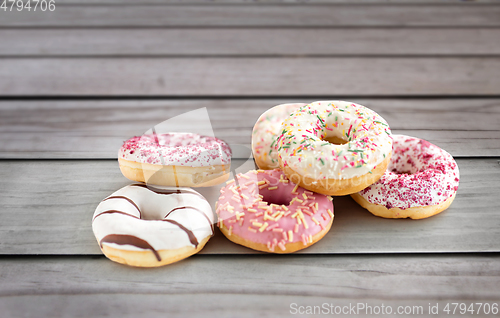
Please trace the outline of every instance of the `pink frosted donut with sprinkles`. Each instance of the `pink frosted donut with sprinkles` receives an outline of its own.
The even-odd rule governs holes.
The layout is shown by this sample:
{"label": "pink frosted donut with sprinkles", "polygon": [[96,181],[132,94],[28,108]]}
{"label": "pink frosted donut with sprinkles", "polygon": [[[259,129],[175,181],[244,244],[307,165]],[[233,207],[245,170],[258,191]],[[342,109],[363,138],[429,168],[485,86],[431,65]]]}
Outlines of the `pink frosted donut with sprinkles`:
{"label": "pink frosted donut with sprinkles", "polygon": [[278,155],[276,145],[276,140],[281,130],[281,124],[291,113],[300,107],[307,104],[302,103],[290,103],[286,104],[281,104],[269,109],[260,116],[253,128],[252,135],[252,150],[255,161],[257,165],[260,169],[268,170],[272,169],[279,168]]}
{"label": "pink frosted donut with sprinkles", "polygon": [[458,166],[452,156],[442,149],[422,139],[401,135],[393,135],[394,142],[393,147],[393,154],[387,171],[378,181],[360,192],[351,195],[358,203],[375,215],[386,218],[405,218],[420,219],[429,217],[441,212],[449,207],[455,198],[459,182],[459,171]]}
{"label": "pink frosted donut with sprinkles", "polygon": [[235,243],[260,251],[275,253],[290,253],[306,248],[319,240],[328,232],[332,225],[334,216],[333,199],[328,196],[311,192],[289,181],[280,169],[273,170],[253,170],[243,174],[238,174],[235,179],[228,181],[226,186],[220,190],[220,195],[217,205],[218,225],[221,231],[227,238]]}
{"label": "pink frosted donut with sprinkles", "polygon": [[148,134],[134,137],[124,142],[118,153],[118,158],[120,169],[123,175],[131,180],[155,185],[185,187],[195,187],[216,185],[226,181],[229,177],[231,158],[231,150],[227,143],[217,138],[190,133],[169,133],[165,134]]}
{"label": "pink frosted donut with sprinkles", "polygon": [[281,168],[290,180],[311,191],[329,195],[344,195],[358,192],[378,180],[384,173],[390,160],[392,149],[392,141],[390,128],[385,120],[375,112],[361,105],[344,101],[318,101],[302,107],[295,111],[283,122],[280,135],[277,140],[278,152],[278,158]]}

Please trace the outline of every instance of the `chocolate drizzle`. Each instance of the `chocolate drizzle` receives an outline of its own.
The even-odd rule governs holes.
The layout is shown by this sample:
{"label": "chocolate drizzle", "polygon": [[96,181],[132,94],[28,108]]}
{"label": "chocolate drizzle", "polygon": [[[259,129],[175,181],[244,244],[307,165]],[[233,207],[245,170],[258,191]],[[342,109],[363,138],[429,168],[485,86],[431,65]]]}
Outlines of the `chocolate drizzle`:
{"label": "chocolate drizzle", "polygon": [[114,243],[120,245],[130,245],[135,246],[139,248],[151,250],[154,254],[157,260],[160,262],[161,258],[158,252],[146,241],[131,235],[114,234],[110,234],[101,239],[100,244],[101,250],[104,243]]}
{"label": "chocolate drizzle", "polygon": [[173,220],[170,220],[166,219],[162,221],[165,221],[171,223],[178,226],[178,227],[184,231],[185,231],[188,236],[191,243],[192,244],[197,248],[199,244],[198,240],[197,239],[191,230],[188,229],[181,224]]}
{"label": "chocolate drizzle", "polygon": [[[102,238],[99,243],[102,249],[104,243],[112,243],[122,245],[131,245],[142,249],[151,250],[154,254],[157,260],[161,262],[161,258],[158,251],[157,251],[146,241],[134,235],[120,234],[109,234]],[[173,224],[186,233],[191,244],[197,248],[199,245],[198,239],[191,230],[174,220],[166,219],[170,214],[177,210],[188,209],[192,209],[202,214],[210,225],[213,236],[214,232],[214,225],[207,215],[200,209],[193,206],[181,206],[172,209],[166,214],[164,219],[158,221],[164,221]],[[154,193],[162,195],[181,194],[190,194],[197,195],[205,200],[203,196],[195,191],[183,188],[175,188],[165,189],[153,187],[146,184],[137,183],[129,185],[144,188]],[[134,206],[139,213],[139,217],[133,214],[130,214],[123,211],[115,210],[106,210],[94,216],[93,221],[101,215],[106,214],[113,214],[113,213],[126,215],[138,219],[142,220],[143,214],[137,204],[131,199],[125,196],[116,195],[105,198],[103,201],[114,199],[120,199],[125,200]]]}
{"label": "chocolate drizzle", "polygon": [[111,199],[124,199],[133,205],[137,210],[139,213],[141,219],[142,217],[142,213],[141,211],[135,202],[129,198],[124,196],[111,196],[103,200],[104,201]]}
{"label": "chocolate drizzle", "polygon": [[137,219],[141,219],[140,218],[135,216],[122,211],[116,210],[108,210],[106,211],[100,212],[100,213],[95,216],[94,215],[93,221],[98,217],[104,214],[110,214],[114,213],[126,215]]}
{"label": "chocolate drizzle", "polygon": [[210,225],[211,226],[212,234],[213,236],[214,232],[214,226],[206,214],[201,210],[195,207],[189,206],[182,206],[173,209],[166,214],[164,218],[166,218],[173,212],[177,210],[183,209],[190,208],[198,212],[203,215]]}
{"label": "chocolate drizzle", "polygon": [[202,195],[197,192],[193,191],[189,191],[185,189],[180,188],[172,189],[166,189],[156,188],[150,185],[135,183],[137,184],[132,184],[129,186],[135,186],[144,188],[149,190],[157,194],[165,195],[176,194],[182,194],[184,193],[189,194],[196,195],[205,200],[205,199]]}
{"label": "chocolate drizzle", "polygon": [[168,195],[173,194],[189,193],[191,192],[185,191],[183,192],[179,189],[174,190],[166,189],[161,189],[157,188],[144,184],[132,184],[129,186],[136,186],[144,188],[149,190],[155,193],[160,194]]}

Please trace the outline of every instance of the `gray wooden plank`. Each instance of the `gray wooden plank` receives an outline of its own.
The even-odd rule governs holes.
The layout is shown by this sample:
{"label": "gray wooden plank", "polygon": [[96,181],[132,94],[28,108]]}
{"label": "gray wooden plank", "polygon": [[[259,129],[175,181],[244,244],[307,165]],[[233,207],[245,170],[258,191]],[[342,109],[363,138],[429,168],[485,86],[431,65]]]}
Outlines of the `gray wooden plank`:
{"label": "gray wooden plank", "polygon": [[[0,212],[0,254],[85,254],[100,255],[100,251],[91,229],[91,218],[98,203],[104,198],[130,182],[121,175],[116,161],[84,160],[58,160],[54,161],[18,160],[2,160],[0,167],[0,204],[3,208]],[[302,252],[307,254],[342,253],[376,253],[469,252],[500,251],[500,216],[495,198],[500,190],[500,165],[498,159],[457,159],[461,174],[461,181],[456,199],[448,210],[434,217],[418,221],[382,219],[374,216],[360,207],[349,196],[335,198],[335,220],[331,230],[324,239]],[[218,235],[210,241],[202,252],[206,254],[247,254],[253,251],[232,243]],[[220,186],[198,189],[213,205],[217,199]],[[254,166],[253,161],[233,160],[235,172],[245,172]]]}
{"label": "gray wooden plank", "polygon": [[[260,114],[275,105],[287,102],[310,102],[314,100],[294,99],[253,99],[249,100],[229,99],[184,99],[180,100],[125,100],[105,101],[101,100],[33,101],[0,101],[0,158],[116,158],[117,152],[123,141],[135,135],[141,135],[156,124],[185,112],[204,107],[208,110],[215,135],[232,144],[250,145],[251,139],[251,131]],[[455,156],[500,156],[500,99],[367,99],[355,98],[350,100],[365,105],[381,114],[388,122],[395,133],[401,133],[426,139],[445,149]],[[182,123],[186,131],[190,131],[189,123]]]}
{"label": "gray wooden plank", "polygon": [[128,56],[132,55],[151,56],[160,55],[164,56],[187,55],[205,56],[222,55],[277,55],[281,56],[300,55],[422,55],[483,55],[500,54],[500,29],[445,29],[439,28],[417,29],[398,29],[394,28],[378,29],[327,29],[323,28],[301,29],[248,29],[243,28],[233,29],[222,29],[204,28],[200,29],[53,29],[28,29],[0,29],[0,38],[3,44],[0,48],[0,56],[48,56],[52,55],[71,56]]}
{"label": "gray wooden plank", "polygon": [[[490,300],[498,296],[500,291],[497,287],[500,279],[500,260],[497,254],[489,255],[445,255],[265,255],[244,255],[220,256],[196,255],[183,261],[159,268],[145,270],[116,264],[104,258],[76,257],[2,258],[3,275],[0,295],[4,297],[10,295],[50,295],[63,292],[74,294],[108,293],[139,294],[151,293],[166,294],[219,291],[224,293],[251,294],[263,293],[267,289],[265,294],[292,295],[299,293],[305,296],[344,297],[360,298],[374,296],[374,291],[380,292],[379,299],[410,299],[421,296],[432,297],[468,298]],[[241,271],[243,267],[251,268],[252,275],[242,275]],[[469,279],[473,285],[471,289],[463,288]],[[398,280],[404,280],[407,284],[398,284]],[[324,275],[317,275],[319,270]]]}
{"label": "gray wooden plank", "polygon": [[[387,299],[381,300],[375,296],[356,301],[340,297],[334,297],[298,295],[269,295],[261,293],[250,295],[231,294],[207,292],[208,293],[172,294],[94,294],[74,295],[70,294],[29,296],[22,295],[0,298],[0,305],[4,309],[2,317],[107,317],[114,316],[135,318],[139,316],[152,317],[231,317],[288,317],[296,315],[300,317],[318,317],[330,314],[340,317],[373,317],[376,313],[391,311],[392,315],[385,314],[385,317],[463,317],[458,306],[462,303],[468,308],[474,308],[474,317],[491,317],[491,304],[498,304],[497,299],[463,298],[430,298],[410,300]],[[481,312],[477,314],[478,309],[482,311],[485,306],[475,303],[488,304],[488,314]],[[439,315],[431,311],[431,307],[439,312]],[[444,311],[445,308],[451,309],[450,314]],[[452,313],[456,305],[456,313]],[[358,305],[360,309],[356,311]]]}
{"label": "gray wooden plank", "polygon": [[[116,158],[118,149],[128,137],[142,134],[144,130],[134,129],[129,129],[119,136],[109,131],[83,132],[61,132],[47,133],[43,132],[21,133],[3,133],[0,144],[5,147],[0,151],[0,158],[5,159],[105,159]],[[451,130],[442,131],[432,130],[412,130],[394,129],[393,134],[404,134],[424,139],[439,146],[458,158],[463,157],[484,157],[499,156],[500,150],[499,131],[473,131]],[[250,150],[251,131],[236,128],[215,129],[216,136],[228,142],[232,148],[234,158],[241,158]]]}
{"label": "gray wooden plank", "polygon": [[31,12],[25,11],[0,12],[0,27],[132,27],[139,26],[143,27],[218,26],[324,26],[334,27],[389,26],[407,27],[436,26],[454,27],[461,26],[477,27],[490,26],[499,27],[500,6],[493,4],[438,4],[430,5],[412,4],[398,5],[377,3],[372,5],[326,4],[298,4],[286,5],[280,4],[258,5],[212,5],[208,4],[190,5],[67,5],[56,4],[56,11],[41,11]]}
{"label": "gray wooden plank", "polygon": [[[261,1],[256,3],[260,5],[275,4],[329,4],[350,4],[354,3],[371,4],[419,4],[423,5],[448,4],[481,4],[498,3],[498,0],[475,0],[472,2],[465,2],[462,0],[306,0],[266,0],[265,2]],[[222,4],[255,5],[256,2],[245,0],[188,0],[184,1],[178,0],[147,0],[143,1],[133,0],[107,0],[103,1],[99,0],[58,0],[58,4],[76,4],[80,5],[85,4],[96,4],[117,5],[130,4],[135,5],[139,4],[143,5],[148,4],[190,5],[197,4],[206,4],[215,5]]]}
{"label": "gray wooden plank", "polygon": [[[135,317],[139,316],[156,317],[213,317],[256,317],[275,317],[290,316],[300,306],[351,306],[358,307],[357,303],[372,306],[389,306],[395,312],[399,306],[418,306],[422,316],[429,317],[429,304],[439,304],[439,315],[444,314],[443,309],[447,303],[456,302],[473,303],[478,302],[499,303],[500,263],[497,255],[373,256],[368,255],[327,257],[321,256],[272,256],[268,255],[240,256],[204,256],[196,255],[181,262],[156,269],[141,269],[122,266],[104,259],[72,258],[1,259],[2,271],[0,294],[0,305],[3,317],[99,317],[106,316]],[[371,316],[360,310],[356,316]]]}
{"label": "gray wooden plank", "polygon": [[51,58],[3,58],[0,67],[0,96],[137,96],[260,96],[326,96],[345,95],[378,96],[453,95],[466,96],[470,95],[497,96],[500,85],[500,59],[492,57],[470,58],[404,58],[382,57],[372,58],[319,58],[71,58],[67,59]]}

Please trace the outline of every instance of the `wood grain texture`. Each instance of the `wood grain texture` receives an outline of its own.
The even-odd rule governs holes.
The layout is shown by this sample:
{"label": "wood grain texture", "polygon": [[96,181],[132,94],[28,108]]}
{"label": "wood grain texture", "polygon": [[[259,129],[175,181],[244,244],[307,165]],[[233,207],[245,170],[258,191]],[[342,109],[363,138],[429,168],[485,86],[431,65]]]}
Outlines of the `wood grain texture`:
{"label": "wood grain texture", "polygon": [[320,4],[312,5],[306,4],[232,5],[213,5],[209,4],[189,5],[56,5],[57,9],[52,12],[33,12],[23,11],[1,12],[0,27],[173,27],[216,26],[220,27],[235,26],[246,26],[261,27],[265,26],[292,27],[352,27],[367,26],[420,27],[424,26],[459,27],[463,26],[474,27],[500,27],[500,6],[496,5],[455,4],[431,5],[411,4],[399,5],[375,3],[362,5],[336,4]]}
{"label": "wood grain texture", "polygon": [[[28,258],[14,257],[10,260],[2,260],[3,270],[1,296],[14,295],[48,295],[67,292],[72,294],[129,293],[143,294],[148,293],[168,294],[185,293],[198,291],[206,293],[224,289],[225,293],[293,295],[336,297],[341,295],[354,298],[373,297],[375,291],[380,293],[380,299],[406,299],[425,294],[429,297],[471,298],[489,300],[499,296],[498,283],[500,279],[500,266],[498,254],[461,255],[462,261],[456,261],[457,255],[425,255],[337,255],[333,257],[325,255],[242,255],[222,256],[196,255],[183,261],[159,268],[145,269],[129,267],[112,262],[103,257],[42,257],[36,265]],[[460,286],[469,279],[474,286],[474,293]],[[243,267],[252,268],[252,277],[241,273]],[[328,279],[328,284],[322,284],[322,279]],[[402,279],[405,283],[397,284]],[[171,288],[164,288],[167,283]]]}
{"label": "wood grain texture", "polygon": [[[307,5],[298,0],[273,0],[270,5],[241,0],[187,0],[141,0],[57,0],[56,12],[0,13],[0,97],[61,96],[97,96],[96,100],[0,100],[0,157],[16,160],[0,160],[0,306],[3,317],[195,317],[271,317],[290,316],[290,304],[320,306],[324,303],[345,306],[358,302],[373,306],[421,306],[427,316],[429,302],[443,307],[450,302],[497,302],[500,298],[500,219],[496,198],[500,189],[500,161],[478,156],[500,156],[500,100],[463,97],[498,96],[500,4],[488,0],[465,3],[457,0],[431,1],[399,0],[311,0]],[[91,230],[91,216],[100,200],[130,182],[122,177],[115,160],[18,160],[22,158],[114,158],[124,138],[141,134],[156,123],[189,110],[207,106],[216,135],[234,144],[249,144],[252,125],[263,111],[278,103],[317,96],[355,96],[355,101],[374,109],[387,119],[394,131],[427,139],[457,156],[473,157],[457,160],[462,174],[458,195],[450,209],[428,220],[384,220],[373,216],[345,197],[335,199],[336,217],[332,231],[319,243],[296,255],[260,255],[230,242],[217,232],[201,254],[163,268],[143,270],[119,265],[103,258]],[[243,172],[251,168],[254,163],[235,159],[232,166]],[[218,197],[217,187],[199,190],[212,202]],[[132,96],[138,97],[130,100],[101,100],[99,96]],[[142,96],[181,97],[167,100],[141,100]],[[359,96],[395,96],[391,99],[363,99]],[[431,96],[449,96],[454,98],[427,99]],[[451,252],[475,252],[471,254],[441,254]],[[213,99],[209,96],[236,97]],[[407,99],[416,95],[427,98]]]}
{"label": "wood grain texture", "polygon": [[[183,99],[181,100],[126,100],[104,101],[100,100],[76,101],[0,101],[0,158],[116,158],[117,152],[123,141],[135,135],[141,135],[153,126],[183,113],[203,107],[207,108],[215,135],[232,144],[250,145],[252,128],[261,114],[275,105],[288,102],[310,102],[314,100],[294,99],[252,99],[248,100],[228,99],[207,99],[195,100]],[[500,156],[500,100],[496,99],[364,99],[356,98],[351,100],[366,106],[374,110],[387,120],[394,132],[423,138],[445,149],[455,156]],[[193,122],[178,122],[188,132]]]}
{"label": "wood grain texture", "polygon": [[[0,254],[54,254],[77,255],[86,254],[101,255],[100,251],[91,229],[91,219],[95,208],[102,199],[130,182],[122,176],[115,161],[84,160],[56,161],[17,160],[13,161],[0,161],[0,179],[10,181],[0,184],[0,204],[3,208],[0,212]],[[500,189],[500,165],[497,159],[457,159],[461,176],[458,194],[452,206],[446,211],[434,217],[418,221],[406,220],[389,220],[376,217],[360,207],[349,197],[335,197],[335,220],[331,230],[324,239],[302,252],[307,254],[342,253],[471,252],[500,251],[500,218],[497,203],[494,199]],[[219,235],[210,240],[202,253],[215,254],[246,254],[255,252],[232,243]],[[220,186],[198,189],[212,205],[217,200]],[[252,161],[234,160],[232,169],[238,172],[245,172],[254,166]]]}
{"label": "wood grain texture", "polygon": [[[4,146],[0,152],[0,158],[15,159],[105,159],[116,158],[118,150],[127,138],[144,133],[144,130],[134,129],[124,130],[120,136],[116,136],[116,133],[108,131],[83,132],[64,132],[44,133],[40,132],[18,133],[3,133],[0,144]],[[443,131],[429,130],[411,130],[393,129],[393,134],[403,134],[424,139],[441,147],[456,157],[486,157],[499,156],[500,150],[499,131],[474,131],[452,130]],[[232,148],[234,158],[244,158],[250,149],[250,130],[244,131],[237,128],[216,129],[216,136],[228,142]]]}
{"label": "wood grain texture", "polygon": [[[456,305],[452,303],[463,303],[469,306],[476,302],[492,304],[498,304],[497,299],[467,298],[432,298],[424,296],[401,300],[387,299],[381,300],[378,296],[368,297],[358,301],[342,297],[307,296],[299,295],[238,294],[234,293],[228,294],[221,292],[195,293],[161,294],[156,293],[152,294],[86,294],[82,295],[64,294],[60,295],[16,296],[0,298],[0,305],[4,310],[4,317],[89,317],[108,317],[116,315],[133,318],[141,316],[164,318],[165,316],[172,317],[251,317],[288,317],[302,313],[302,317],[326,315],[336,310],[341,313],[343,309],[348,314],[334,316],[347,317],[356,313],[356,317],[373,317],[375,312],[380,312],[382,305],[387,311],[390,305],[392,313],[394,317],[409,316],[403,312],[417,312],[414,316],[427,317],[439,317],[429,313],[429,305],[438,306],[442,316],[449,316],[442,312],[446,305],[451,306],[451,313]],[[475,317],[492,317],[490,308],[490,314],[474,314]],[[355,309],[349,313],[350,307],[356,308],[359,303],[360,309],[357,315]],[[472,305],[474,309],[479,310],[479,305]],[[464,317],[458,314],[453,315],[449,317]],[[396,314],[398,310],[402,311],[400,315]],[[461,312],[457,308],[456,313]],[[315,309],[316,315],[312,314]]]}
{"label": "wood grain texture", "polygon": [[18,59],[5,57],[0,65],[0,95],[7,96],[162,96],[325,96],[346,95],[377,96],[438,95],[443,96],[497,95],[500,84],[500,59],[490,57],[474,58],[345,58],[91,58],[73,58],[69,59],[47,58]]}
{"label": "wood grain texture", "polygon": [[188,0],[184,1],[178,0],[146,0],[138,2],[138,0],[63,0],[58,0],[57,3],[64,4],[78,4],[76,5],[91,4],[122,5],[127,4],[135,5],[139,4],[143,5],[148,4],[189,5],[196,4],[204,4],[223,5],[227,4],[240,5],[253,5],[257,4],[261,5],[274,4],[350,4],[354,3],[369,4],[401,4],[440,5],[447,4],[451,5],[462,4],[460,5],[467,4],[474,5],[481,4],[498,3],[498,0],[475,0],[472,2],[465,2],[462,0],[306,0],[268,0],[264,1],[232,0]]}
{"label": "wood grain texture", "polygon": [[156,29],[33,29],[0,29],[0,38],[3,44],[0,48],[0,56],[129,56],[133,55],[150,56],[206,56],[223,55],[227,56],[270,55],[285,56],[302,55],[359,55],[369,56],[386,55],[485,55],[500,54],[500,29],[445,29],[439,28],[417,29],[398,29],[394,28],[378,29],[331,29],[323,28],[301,29],[248,29],[243,28],[229,29],[202,28],[196,29],[163,29]]}
{"label": "wood grain texture", "polygon": [[200,316],[234,317],[237,312],[239,317],[279,317],[290,316],[291,304],[299,306],[320,306],[324,303],[340,306],[348,306],[357,302],[373,306],[393,306],[394,312],[398,306],[422,306],[424,316],[428,316],[429,303],[439,303],[442,310],[447,302],[495,302],[499,300],[500,263],[497,255],[456,255],[346,256],[256,256],[206,256],[196,255],[181,262],[160,268],[148,269],[131,268],[113,263],[103,258],[72,257],[40,258],[35,262],[31,259],[17,258],[1,260],[2,272],[0,292],[0,302],[3,317],[35,316],[40,317],[96,317],[109,316],[132,317],[142,316],[153,317],[173,317]]}

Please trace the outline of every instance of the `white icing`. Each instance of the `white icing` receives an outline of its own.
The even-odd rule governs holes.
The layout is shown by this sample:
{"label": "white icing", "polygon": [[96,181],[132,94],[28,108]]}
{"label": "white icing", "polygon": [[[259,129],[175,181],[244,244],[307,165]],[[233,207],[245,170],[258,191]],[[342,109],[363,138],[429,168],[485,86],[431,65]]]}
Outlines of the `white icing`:
{"label": "white icing", "polygon": [[[284,166],[288,166],[299,174],[315,179],[349,179],[367,174],[385,159],[392,151],[392,141],[390,129],[386,121],[375,112],[361,105],[344,101],[318,101],[302,107],[291,114],[283,123],[281,129],[281,135],[278,140],[278,152]],[[323,140],[334,137],[342,139],[349,142],[339,145],[330,143]]]}
{"label": "white icing", "polygon": [[163,165],[169,165],[195,167],[201,167],[226,164],[230,163],[231,157],[231,150],[227,143],[219,139],[212,137],[189,133],[169,133],[167,134],[150,134],[131,138],[125,142],[118,152],[118,158],[136,162]]}
{"label": "white icing", "polygon": [[290,103],[288,104],[281,104],[269,109],[261,115],[254,126],[252,133],[252,149],[254,157],[257,158],[271,169],[278,168],[279,166],[276,140],[281,130],[281,124],[293,111],[302,106],[307,105],[303,103]]}
{"label": "white icing", "polygon": [[[102,201],[97,207],[95,211],[92,226],[94,234],[98,242],[108,235],[114,234],[134,236],[147,242],[156,250],[168,250],[181,248],[187,246],[193,246],[186,232],[176,225],[162,220],[172,210],[179,207],[188,207],[184,209],[176,210],[168,215],[166,219],[175,221],[192,231],[199,243],[206,237],[212,234],[212,226],[214,222],[214,216],[210,205],[197,191],[187,188],[155,187],[160,189],[180,190],[187,193],[176,194],[157,194],[149,189],[137,186],[129,185],[113,193],[111,196],[124,196],[133,201],[140,209],[143,218],[138,219],[140,214],[133,204],[124,199],[119,198]],[[123,245],[111,243],[102,243],[112,245],[117,248],[125,250],[144,250],[132,245]],[[101,214],[103,211],[116,210],[126,213],[127,215],[117,213]],[[200,211],[194,209],[189,207],[194,207]]]}
{"label": "white icing", "polygon": [[444,150],[434,145],[420,139],[403,135],[393,135],[393,154],[387,170],[380,180],[358,193],[371,203],[385,206],[389,209],[393,207],[404,209],[414,207],[438,205],[455,194],[459,183],[459,171],[458,166],[452,156]]}

